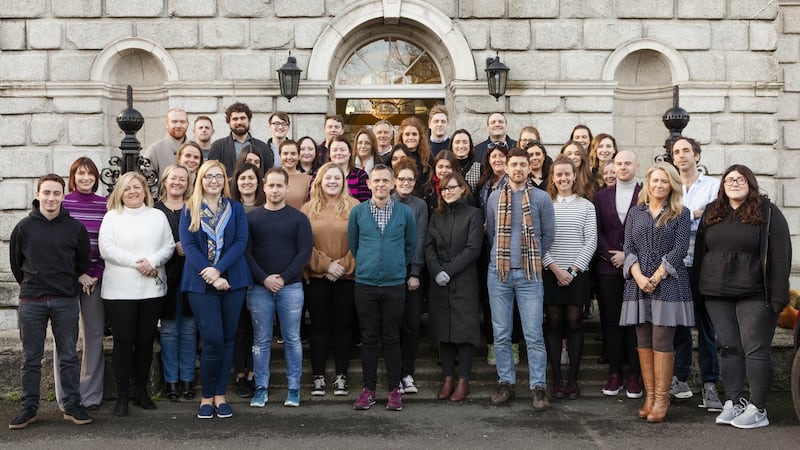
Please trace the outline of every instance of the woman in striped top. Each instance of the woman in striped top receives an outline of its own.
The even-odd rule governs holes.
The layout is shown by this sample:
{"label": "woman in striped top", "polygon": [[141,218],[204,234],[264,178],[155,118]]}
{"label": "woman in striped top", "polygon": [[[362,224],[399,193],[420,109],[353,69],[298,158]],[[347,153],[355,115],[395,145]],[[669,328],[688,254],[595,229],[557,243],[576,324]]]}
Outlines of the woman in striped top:
{"label": "woman in striped top", "polygon": [[[80,276],[82,291],[80,296],[81,334],[83,341],[83,350],[80,381],[80,392],[83,405],[90,410],[97,410],[103,398],[104,365],[103,340],[105,324],[104,306],[100,294],[100,282],[103,273],[104,263],[100,256],[98,245],[98,235],[100,226],[107,209],[105,198],[95,193],[99,184],[100,174],[94,162],[89,157],[80,157],[70,166],[68,186],[70,191],[64,198],[62,205],[70,214],[74,218],[82,223],[89,234],[91,249],[91,264],[86,273]],[[57,402],[62,406],[64,395],[61,389],[58,352],[54,346],[54,376]]]}
{"label": "woman in striped top", "polygon": [[354,162],[354,155],[351,148],[350,143],[344,136],[336,136],[331,140],[329,151],[329,161],[337,165],[347,174],[346,179],[349,193],[360,202],[362,202],[370,199],[372,195],[367,183],[369,176],[364,170],[355,167]]}
{"label": "woman in striped top", "polygon": [[[575,193],[576,171],[574,164],[568,157],[561,155],[552,164],[547,190],[554,202],[555,224],[555,239],[552,246],[542,257],[542,264],[546,269],[544,273],[544,301],[546,316],[546,340],[548,348],[548,356],[553,374],[552,397],[575,399],[580,395],[577,380],[584,342],[583,319],[583,307],[590,299],[590,277],[588,269],[597,244],[597,230],[594,204]],[[566,388],[562,383],[560,359],[561,351],[561,338],[565,334],[567,339],[570,364]]]}

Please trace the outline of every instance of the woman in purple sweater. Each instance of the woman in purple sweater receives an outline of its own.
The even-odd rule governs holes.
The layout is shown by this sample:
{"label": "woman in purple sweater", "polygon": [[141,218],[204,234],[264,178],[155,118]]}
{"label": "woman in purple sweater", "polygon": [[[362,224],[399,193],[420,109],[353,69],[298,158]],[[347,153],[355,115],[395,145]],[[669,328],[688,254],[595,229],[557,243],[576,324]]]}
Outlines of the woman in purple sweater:
{"label": "woman in purple sweater", "polygon": [[[88,270],[78,278],[82,288],[80,299],[81,328],[80,334],[83,338],[83,349],[80,382],[80,392],[83,405],[90,410],[97,410],[103,398],[104,363],[103,340],[105,321],[103,302],[100,296],[100,286],[104,265],[99,253],[98,244],[98,234],[101,222],[106,212],[106,198],[96,194],[100,178],[100,174],[94,162],[89,157],[80,157],[70,166],[68,186],[70,192],[65,196],[62,205],[70,214],[74,218],[81,222],[88,231],[91,247],[91,264]],[[54,375],[58,405],[63,409],[64,396],[61,389],[58,353],[54,347]]]}

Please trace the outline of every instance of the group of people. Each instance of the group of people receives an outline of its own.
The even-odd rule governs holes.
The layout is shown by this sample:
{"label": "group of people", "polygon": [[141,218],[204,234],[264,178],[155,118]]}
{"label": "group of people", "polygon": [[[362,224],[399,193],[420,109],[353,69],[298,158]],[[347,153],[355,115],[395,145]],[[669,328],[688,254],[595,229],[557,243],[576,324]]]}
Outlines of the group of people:
{"label": "group of people", "polygon": [[[36,420],[44,325],[51,320],[55,338],[57,399],[67,419],[84,424],[103,399],[103,330],[107,317],[114,335],[115,416],[127,416],[129,399],[144,409],[157,408],[147,391],[154,339],[160,334],[166,398],[195,398],[195,361],[200,336],[200,419],[234,415],[226,395],[232,371],[237,395],[249,398],[251,407],[264,407],[269,397],[271,344],[276,314],[286,358],[288,388],[284,406],[300,406],[303,347],[300,334],[308,311],[313,396],[323,396],[331,379],[334,396],[349,396],[349,361],[354,341],[360,341],[363,382],[352,408],[365,411],[376,403],[377,369],[381,349],[386,367],[387,410],[403,410],[403,395],[417,392],[414,375],[423,309],[427,302],[430,339],[437,342],[443,375],[437,398],[461,401],[468,397],[474,351],[485,338],[489,361],[497,366],[498,386],[490,401],[497,406],[514,398],[520,342],[526,349],[532,407],[543,412],[552,399],[579,399],[585,307],[597,298],[609,376],[602,393],[646,399],[638,415],[651,422],[664,421],[671,398],[686,398],[692,345],[690,327],[697,325],[704,408],[719,413],[715,422],[748,429],[767,425],[766,399],[772,377],[770,346],[778,313],[787,302],[791,253],[788,226],[779,209],[760,192],[754,173],[743,165],[733,165],[717,180],[698,172],[701,147],[691,138],[678,138],[669,149],[673,164],[657,163],[646,170],[643,184],[637,184],[638,159],[632,151],[618,150],[614,136],[577,125],[557,154],[549,155],[535,126],[523,127],[517,142],[508,136],[505,115],[493,112],[487,119],[488,139],[476,144],[464,128],[448,135],[448,112],[441,104],[431,108],[427,127],[415,116],[401,121],[396,144],[393,125],[385,120],[356,131],[351,141],[344,136],[344,119],[335,115],[325,117],[323,142],[289,139],[290,117],[279,111],[268,117],[272,136],[266,143],[250,135],[251,109],[235,102],[224,113],[231,133],[212,143],[213,125],[205,115],[195,119],[195,141],[187,141],[188,115],[172,108],[166,118],[167,135],[143,151],[160,180],[157,200],[137,171],[122,175],[107,200],[96,193],[101,174],[90,158],[78,158],[70,168],[68,194],[63,179],[54,173],[40,178],[31,214],[17,225],[10,240],[11,267],[20,287],[19,324],[24,353],[22,411],[8,426],[19,430]],[[79,365],[75,348],[80,310],[84,352]],[[716,389],[721,367],[727,400],[722,404]],[[334,378],[328,378],[326,360],[333,349]],[[545,373],[548,360],[553,378],[548,389]],[[750,399],[744,393],[745,375],[749,379]]]}

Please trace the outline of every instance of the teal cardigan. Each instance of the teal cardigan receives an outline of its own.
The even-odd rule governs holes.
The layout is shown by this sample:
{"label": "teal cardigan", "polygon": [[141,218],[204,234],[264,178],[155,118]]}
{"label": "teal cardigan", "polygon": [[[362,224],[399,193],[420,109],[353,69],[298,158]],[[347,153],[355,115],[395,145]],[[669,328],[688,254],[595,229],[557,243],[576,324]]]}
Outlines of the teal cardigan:
{"label": "teal cardigan", "polygon": [[416,244],[416,221],[411,209],[398,201],[394,201],[392,215],[382,234],[371,213],[369,206],[370,201],[365,201],[352,209],[349,217],[348,234],[350,249],[356,260],[355,281],[357,283],[378,287],[404,285],[406,281],[406,268],[412,259]]}

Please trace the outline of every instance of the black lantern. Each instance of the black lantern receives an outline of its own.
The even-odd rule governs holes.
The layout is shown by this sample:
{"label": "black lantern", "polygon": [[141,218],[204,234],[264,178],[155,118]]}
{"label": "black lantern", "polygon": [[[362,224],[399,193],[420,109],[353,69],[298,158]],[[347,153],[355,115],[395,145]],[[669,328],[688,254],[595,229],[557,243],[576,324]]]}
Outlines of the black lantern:
{"label": "black lantern", "polygon": [[505,95],[509,68],[501,62],[500,62],[499,54],[493,58],[487,58],[487,65],[486,70],[489,94],[490,93],[498,102],[500,97]]}
{"label": "black lantern", "polygon": [[296,97],[299,89],[300,75],[302,71],[296,64],[297,60],[292,56],[290,51],[287,62],[277,70],[278,73],[281,95],[286,98],[290,102],[292,98]]}
{"label": "black lantern", "polygon": [[687,111],[679,106],[679,86],[673,86],[673,107],[666,111],[662,117],[662,121],[665,127],[669,130],[670,134],[665,141],[664,147],[665,153],[656,157],[656,161],[663,161],[672,163],[672,159],[671,152],[673,143],[682,137],[682,131],[689,124],[690,117]]}

